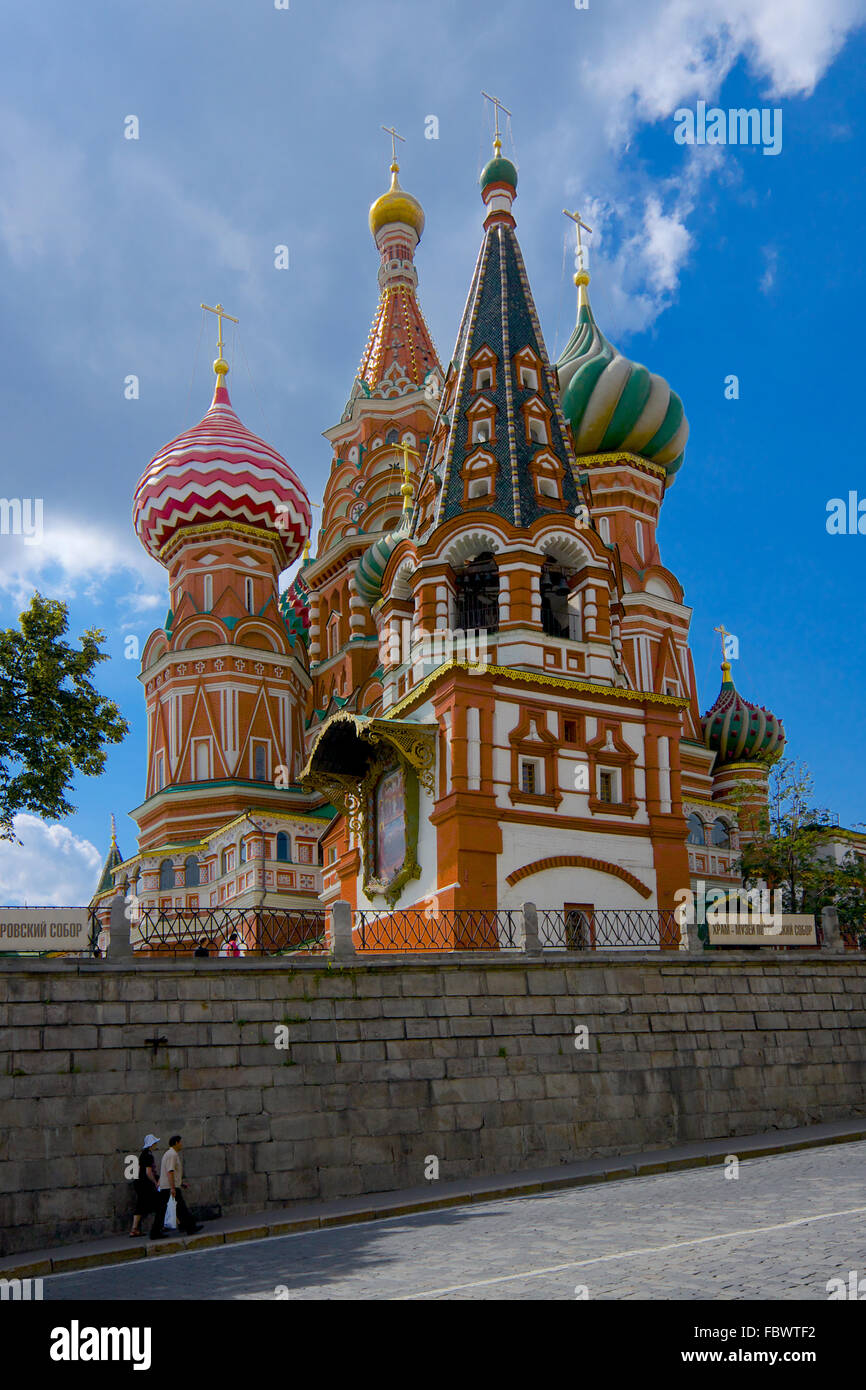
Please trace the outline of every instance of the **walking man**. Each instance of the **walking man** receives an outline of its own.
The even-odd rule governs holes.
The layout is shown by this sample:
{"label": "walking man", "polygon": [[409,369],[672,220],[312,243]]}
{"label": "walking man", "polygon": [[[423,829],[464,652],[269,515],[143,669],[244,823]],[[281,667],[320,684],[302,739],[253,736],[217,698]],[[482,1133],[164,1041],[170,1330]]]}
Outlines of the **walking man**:
{"label": "walking man", "polygon": [[159,1183],[158,1204],[151,1233],[151,1239],[159,1238],[165,1235],[164,1222],[169,1198],[174,1197],[176,1202],[177,1222],[178,1229],[187,1234],[194,1234],[202,1229],[201,1225],[195,1223],[183,1197],[181,1189],[186,1186],[183,1182],[182,1138],[178,1133],[169,1139],[169,1145],[162,1158]]}

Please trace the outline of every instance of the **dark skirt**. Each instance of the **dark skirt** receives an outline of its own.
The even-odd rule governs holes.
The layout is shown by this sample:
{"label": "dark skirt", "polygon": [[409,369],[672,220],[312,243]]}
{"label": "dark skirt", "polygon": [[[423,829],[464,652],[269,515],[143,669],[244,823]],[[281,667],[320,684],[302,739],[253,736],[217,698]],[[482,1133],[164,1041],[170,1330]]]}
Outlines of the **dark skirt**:
{"label": "dark skirt", "polygon": [[136,1196],[135,1216],[144,1217],[157,1209],[157,1189],[149,1179],[137,1179],[134,1184]]}

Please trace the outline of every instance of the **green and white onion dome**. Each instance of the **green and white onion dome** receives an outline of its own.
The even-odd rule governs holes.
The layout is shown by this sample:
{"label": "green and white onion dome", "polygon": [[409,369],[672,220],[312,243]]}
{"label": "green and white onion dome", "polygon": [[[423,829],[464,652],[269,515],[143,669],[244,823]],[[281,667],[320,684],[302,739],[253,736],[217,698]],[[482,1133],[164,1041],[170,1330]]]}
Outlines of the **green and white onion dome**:
{"label": "green and white onion dome", "polygon": [[411,517],[408,511],[404,511],[399,525],[394,530],[379,537],[363,554],[358,562],[355,574],[355,586],[358,596],[371,607],[382,597],[382,582],[387,565],[396,547],[408,534]]}
{"label": "green and white onion dome", "polygon": [[680,399],[663,378],[623,356],[606,338],[595,321],[586,291],[590,276],[584,270],[575,277],[578,288],[578,316],[574,330],[557,365],[563,411],[572,428],[577,455],[586,455],[625,450],[664,467],[667,478],[672,477],[682,465],[689,428]]}

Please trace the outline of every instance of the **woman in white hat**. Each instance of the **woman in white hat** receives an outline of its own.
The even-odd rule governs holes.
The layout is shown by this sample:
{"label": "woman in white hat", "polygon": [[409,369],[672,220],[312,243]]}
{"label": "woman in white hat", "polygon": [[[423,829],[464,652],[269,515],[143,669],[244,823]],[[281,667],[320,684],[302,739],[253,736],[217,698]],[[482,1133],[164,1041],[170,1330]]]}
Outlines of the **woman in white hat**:
{"label": "woman in white hat", "polygon": [[154,1134],[147,1134],[144,1139],[142,1148],[138,1161],[138,1175],[133,1183],[136,1194],[136,1204],[130,1237],[138,1237],[143,1235],[140,1225],[142,1217],[154,1212],[157,1206],[158,1170],[152,1147],[161,1141]]}

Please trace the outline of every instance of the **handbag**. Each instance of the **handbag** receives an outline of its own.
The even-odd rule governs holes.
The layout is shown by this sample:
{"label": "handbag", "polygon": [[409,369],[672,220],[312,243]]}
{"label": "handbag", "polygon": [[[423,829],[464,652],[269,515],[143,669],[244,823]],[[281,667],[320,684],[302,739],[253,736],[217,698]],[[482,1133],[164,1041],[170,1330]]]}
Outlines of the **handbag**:
{"label": "handbag", "polygon": [[170,1196],[167,1203],[163,1224],[164,1229],[177,1230],[177,1223],[176,1197]]}

